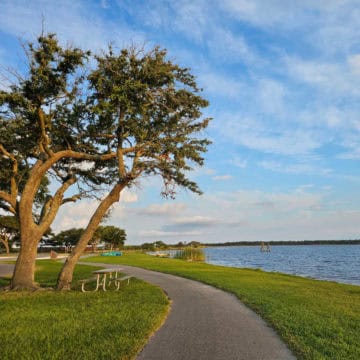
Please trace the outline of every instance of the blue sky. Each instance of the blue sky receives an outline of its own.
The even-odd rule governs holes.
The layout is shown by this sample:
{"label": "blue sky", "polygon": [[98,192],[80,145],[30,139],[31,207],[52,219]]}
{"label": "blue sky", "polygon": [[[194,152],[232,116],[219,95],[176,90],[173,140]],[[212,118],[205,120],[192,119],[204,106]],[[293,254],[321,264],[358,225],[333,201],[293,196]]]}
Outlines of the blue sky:
{"label": "blue sky", "polygon": [[[33,40],[41,31],[43,15],[46,31],[57,33],[62,42],[98,51],[111,42],[120,47],[136,44],[148,47],[159,45],[168,49],[170,59],[191,68],[210,103],[205,115],[215,118],[206,133],[214,141],[207,154],[205,167],[194,170],[192,175],[205,193],[200,197],[181,191],[175,201],[160,199],[161,183],[159,179],[150,179],[123,195],[122,201],[114,208],[110,223],[126,228],[129,244],[161,240],[170,243],[193,240],[211,242],[265,240],[343,239],[360,238],[360,86],[360,2],[348,0],[270,0],[114,1],[42,1],[38,0],[18,1],[0,0],[0,65],[23,67],[22,51],[18,39]],[[75,226],[84,226],[96,204],[91,200],[63,207],[54,224],[55,231]]]}

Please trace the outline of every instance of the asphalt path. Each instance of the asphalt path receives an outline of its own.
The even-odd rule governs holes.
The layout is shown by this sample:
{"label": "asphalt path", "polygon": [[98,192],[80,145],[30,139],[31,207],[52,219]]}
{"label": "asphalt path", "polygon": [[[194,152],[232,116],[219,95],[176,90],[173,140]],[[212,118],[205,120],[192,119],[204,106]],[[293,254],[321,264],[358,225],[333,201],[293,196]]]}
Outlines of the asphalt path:
{"label": "asphalt path", "polygon": [[[13,264],[5,264],[1,262],[0,263],[0,277],[4,277],[11,276],[13,272],[14,266]],[[13,259],[5,259],[8,261],[15,260]]]}
{"label": "asphalt path", "polygon": [[[128,266],[120,265],[122,271],[145,281],[161,287],[172,301],[170,313],[164,324],[154,335],[138,356],[136,360],[282,360],[295,358],[273,330],[256,314],[241,303],[235,296],[210,286],[191,280],[175,276]],[[108,264],[93,263],[93,265],[108,267],[115,267]]]}
{"label": "asphalt path", "polygon": [[[273,330],[255,313],[242,304],[235,296],[210,286],[191,280],[175,276],[128,266],[120,265],[122,271],[145,281],[161,287],[172,301],[170,312],[164,324],[151,338],[136,360],[286,360],[295,358]],[[10,275],[13,265],[4,264],[0,262],[0,276]],[[89,265],[117,268],[113,265],[94,263],[83,263]]]}

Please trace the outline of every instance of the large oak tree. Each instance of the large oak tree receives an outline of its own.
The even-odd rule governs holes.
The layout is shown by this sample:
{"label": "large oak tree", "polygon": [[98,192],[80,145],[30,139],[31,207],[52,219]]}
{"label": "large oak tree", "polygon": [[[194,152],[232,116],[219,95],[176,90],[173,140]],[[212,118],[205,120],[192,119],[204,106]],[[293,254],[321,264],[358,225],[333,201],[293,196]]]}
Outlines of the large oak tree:
{"label": "large oak tree", "polygon": [[[90,53],[80,50],[60,47],[54,35],[39,38],[38,47],[29,46],[30,74],[26,80],[22,80],[8,91],[0,94],[4,132],[0,133],[2,160],[8,173],[6,186],[1,186],[0,197],[2,205],[19,217],[21,240],[21,249],[11,287],[34,287],[33,267],[38,241],[54,219],[61,204],[96,192],[99,186],[103,186],[102,197],[79,241],[65,263],[58,280],[58,289],[70,289],[74,266],[110,207],[119,200],[122,190],[135,184],[145,176],[160,176],[164,183],[161,195],[174,197],[176,185],[197,193],[201,193],[196,183],[188,179],[187,175],[193,164],[202,165],[204,161],[202,155],[210,142],[199,134],[207,127],[209,119],[202,117],[201,109],[209,104],[202,98],[194,77],[187,68],[183,68],[167,59],[166,51],[157,47],[149,52],[133,49],[125,50],[115,53],[111,47],[103,55],[95,56],[96,66],[85,76],[78,71]],[[33,212],[35,198],[44,179],[53,176],[59,187],[55,194],[45,196],[41,210],[37,215]],[[68,199],[64,198],[65,191],[76,182],[81,192]],[[23,184],[20,188],[20,168],[24,168]]]}
{"label": "large oak tree", "polygon": [[[85,194],[82,190],[69,198],[65,198],[65,192],[74,184],[81,179],[87,183],[100,182],[102,177],[97,175],[96,168],[94,172],[80,171],[79,162],[86,161],[94,161],[98,164],[102,161],[115,156],[91,139],[84,137],[88,123],[86,117],[86,102],[82,93],[84,77],[80,72],[90,53],[75,48],[62,48],[54,35],[39,36],[36,45],[30,43],[27,47],[28,69],[26,75],[15,74],[16,79],[9,89],[0,91],[0,207],[17,218],[20,226],[21,249],[16,264],[10,288],[16,289],[23,288],[29,289],[37,287],[34,281],[35,262],[38,243],[49,228],[62,204],[76,200]],[[53,194],[48,193],[46,185],[51,177],[54,186],[58,187]]]}
{"label": "large oak tree", "polygon": [[163,196],[175,197],[175,187],[180,186],[196,193],[201,193],[196,183],[187,178],[187,173],[192,170],[191,163],[202,165],[204,160],[202,154],[210,143],[208,139],[200,137],[200,132],[208,126],[209,118],[202,119],[201,109],[209,103],[199,95],[200,90],[197,85],[194,77],[187,68],[182,68],[166,58],[166,51],[158,48],[145,52],[134,49],[124,50],[117,54],[110,46],[107,53],[96,57],[97,63],[96,69],[89,74],[88,78],[91,94],[89,98],[89,120],[94,129],[91,136],[99,140],[109,151],[117,154],[107,169],[108,173],[114,174],[114,185],[107,195],[100,203],[79,241],[66,261],[58,280],[58,289],[70,289],[75,264],[91,239],[102,218],[113,204],[118,201],[122,190],[133,185],[136,181],[147,176],[160,176],[165,184],[162,191]]}

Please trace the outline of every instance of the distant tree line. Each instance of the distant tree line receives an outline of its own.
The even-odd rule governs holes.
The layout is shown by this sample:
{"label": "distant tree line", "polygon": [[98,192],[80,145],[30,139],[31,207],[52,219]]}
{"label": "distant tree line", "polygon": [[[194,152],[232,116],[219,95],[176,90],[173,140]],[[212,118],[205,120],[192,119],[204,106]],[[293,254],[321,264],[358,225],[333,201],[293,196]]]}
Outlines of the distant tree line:
{"label": "distant tree line", "polygon": [[[92,238],[88,243],[92,246],[92,250],[95,251],[98,244],[102,243],[111,250],[115,248],[122,248],[126,239],[126,234],[125,230],[114,226],[99,226],[95,232]],[[48,245],[56,247],[64,247],[66,251],[70,251],[72,247],[76,245],[80,239],[85,229],[81,228],[72,228],[67,230],[62,231],[56,235],[54,235],[48,239],[42,242],[44,245]]]}
{"label": "distant tree line", "polygon": [[156,241],[154,242],[146,242],[140,245],[126,245],[124,248],[128,250],[135,250],[154,251],[158,251],[172,249],[180,249],[188,247],[192,247],[195,248],[203,246],[200,242],[195,241],[187,242],[183,242],[181,241],[176,244],[167,244],[162,241]]}
{"label": "distant tree line", "polygon": [[[291,245],[295,245],[293,246],[300,245],[356,245],[360,244],[360,239],[353,240],[310,240],[288,241],[270,241],[265,243],[272,246]],[[212,243],[207,243],[201,244],[206,247],[221,246],[259,246],[265,242],[259,241],[248,242],[246,241],[240,241],[236,242]]]}
{"label": "distant tree line", "polygon": [[[55,234],[50,231],[43,237],[39,247],[40,251],[44,250],[49,251],[49,250],[70,251],[79,241],[85,229],[81,228],[70,228],[72,229],[65,230]],[[123,248],[127,236],[125,230],[114,226],[99,226],[95,232],[92,238],[89,242],[94,252],[97,248],[97,244],[103,244],[105,248],[107,248],[111,250],[115,248]],[[10,253],[11,248],[13,244],[19,242],[19,229],[18,224],[14,219],[14,217],[0,217],[0,245],[5,249],[6,253]]]}

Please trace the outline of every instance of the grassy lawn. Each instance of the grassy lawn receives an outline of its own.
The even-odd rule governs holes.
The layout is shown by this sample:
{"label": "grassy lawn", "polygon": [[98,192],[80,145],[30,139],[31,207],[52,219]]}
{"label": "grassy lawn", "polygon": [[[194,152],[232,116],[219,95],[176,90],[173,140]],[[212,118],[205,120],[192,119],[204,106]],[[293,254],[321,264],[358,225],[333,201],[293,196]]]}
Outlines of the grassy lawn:
{"label": "grassy lawn", "polygon": [[138,253],[127,253],[123,256],[114,258],[99,257],[87,258],[86,261],[131,265],[173,274],[201,281],[233,293],[242,301],[262,316],[280,335],[299,359],[323,359],[356,360],[360,359],[360,287],[314,280],[276,273],[268,273],[258,270],[232,268],[217,266],[201,263],[192,263],[181,260],[158,258]]}
{"label": "grassy lawn", "polygon": [[[1,359],[53,359],[133,359],[137,353],[146,343],[148,338],[162,323],[168,311],[169,303],[161,289],[136,279],[132,279],[129,286],[123,285],[120,291],[99,291],[95,293],[75,291],[61,293],[49,290],[33,292],[0,292],[0,319]],[[49,260],[42,260],[37,263],[36,280],[44,286],[51,286],[55,284],[57,274],[62,264]],[[74,275],[75,280],[89,278],[95,267],[78,265]],[[7,281],[3,280],[0,284],[4,285]]]}

